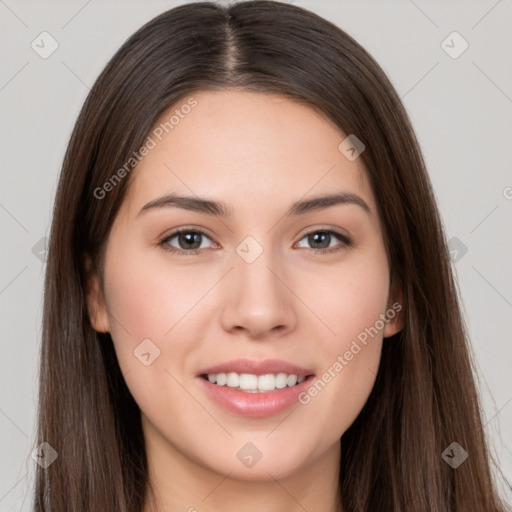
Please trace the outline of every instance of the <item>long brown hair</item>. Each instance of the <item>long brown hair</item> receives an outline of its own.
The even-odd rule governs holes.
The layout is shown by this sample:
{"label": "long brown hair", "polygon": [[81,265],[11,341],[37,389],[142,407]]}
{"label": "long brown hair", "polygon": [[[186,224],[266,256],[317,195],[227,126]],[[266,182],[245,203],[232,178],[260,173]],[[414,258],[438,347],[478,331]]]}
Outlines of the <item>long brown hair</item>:
{"label": "long brown hair", "polygon": [[[148,469],[139,410],[124,381],[109,335],[92,329],[86,305],[86,278],[85,255],[91,255],[94,270],[102,277],[103,249],[131,176],[118,181],[101,200],[96,192],[140,149],[155,123],[167,109],[198,91],[233,88],[282,95],[320,110],[346,134],[355,134],[367,147],[361,155],[379,207],[392,274],[404,291],[405,325],[401,332],[385,340],[376,383],[361,413],[341,438],[340,498],[345,512],[425,511],[434,512],[496,512],[504,509],[493,483],[468,343],[443,228],[420,148],[400,99],[379,65],[353,38],[332,23],[302,8],[280,2],[257,0],[222,6],[212,2],[191,3],[174,8],[149,21],[123,44],[96,80],[77,119],[64,159],[53,212],[45,284],[37,443],[48,442],[58,453],[58,459],[47,468],[37,467],[34,510],[38,512],[141,512],[148,497]],[[457,469],[452,468],[440,455],[455,441],[470,455]]]}

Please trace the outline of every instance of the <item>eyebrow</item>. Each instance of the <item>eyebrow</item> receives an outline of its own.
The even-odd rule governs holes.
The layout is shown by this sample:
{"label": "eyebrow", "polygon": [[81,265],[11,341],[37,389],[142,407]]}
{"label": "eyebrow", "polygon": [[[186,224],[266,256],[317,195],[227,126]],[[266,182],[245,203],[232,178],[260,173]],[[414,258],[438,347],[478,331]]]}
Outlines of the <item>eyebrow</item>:
{"label": "eyebrow", "polygon": [[[174,194],[169,194],[151,201],[144,205],[137,215],[137,217],[145,212],[156,209],[174,207],[219,217],[230,217],[233,213],[232,209],[222,202],[207,199],[196,196],[185,196]],[[324,195],[305,200],[301,200],[294,203],[286,213],[287,217],[300,215],[311,212],[319,211],[338,204],[351,204],[361,207],[367,214],[372,215],[372,210],[364,200],[355,194],[346,192],[339,192],[339,193]]]}

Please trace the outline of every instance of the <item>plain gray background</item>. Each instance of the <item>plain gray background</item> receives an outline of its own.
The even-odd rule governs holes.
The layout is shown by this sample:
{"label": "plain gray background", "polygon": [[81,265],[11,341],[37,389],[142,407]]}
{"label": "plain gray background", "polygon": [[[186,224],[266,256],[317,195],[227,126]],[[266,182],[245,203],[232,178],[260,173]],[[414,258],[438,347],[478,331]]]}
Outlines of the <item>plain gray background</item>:
{"label": "plain gray background", "polygon": [[[512,353],[510,333],[512,329],[512,231],[511,227],[512,201],[512,0],[451,1],[401,0],[381,2],[320,0],[291,2],[314,11],[348,32],[376,58],[398,91],[413,122],[432,179],[448,238],[452,239],[454,262],[481,383],[485,429],[508,483],[512,481]],[[0,390],[0,512],[30,510],[32,478],[35,464],[30,456],[33,445],[37,399],[37,374],[44,268],[44,237],[48,235],[55,190],[64,152],[78,112],[93,82],[112,55],[137,28],[165,10],[185,2],[157,1],[42,1],[0,0],[1,32],[1,75],[0,79],[1,163],[0,211],[2,254],[0,280],[1,325]],[[59,46],[48,58],[42,58],[30,45],[46,30]],[[501,484],[511,501],[511,485]]]}

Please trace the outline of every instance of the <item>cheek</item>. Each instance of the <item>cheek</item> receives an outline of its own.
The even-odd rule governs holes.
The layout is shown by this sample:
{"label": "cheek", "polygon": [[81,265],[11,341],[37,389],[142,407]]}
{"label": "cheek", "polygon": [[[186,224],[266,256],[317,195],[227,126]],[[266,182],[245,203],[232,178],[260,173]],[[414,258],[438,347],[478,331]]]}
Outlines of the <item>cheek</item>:
{"label": "cheek", "polygon": [[180,344],[178,333],[190,315],[187,316],[197,299],[197,288],[191,280],[201,278],[176,269],[162,268],[162,258],[152,258],[136,248],[125,246],[120,248],[112,247],[105,264],[106,286],[106,296],[110,317],[110,330],[119,364],[135,395],[156,390],[166,374],[164,368],[173,373],[186,362],[191,347],[184,342]]}
{"label": "cheek", "polygon": [[[191,354],[195,348],[184,335],[183,327],[193,315],[189,314],[198,297],[197,288],[191,282],[192,275],[186,272],[187,280],[179,268],[171,271],[147,256],[138,256],[136,249],[112,252],[105,266],[107,298],[110,316],[110,330],[117,358],[129,390],[143,412],[155,421],[171,403],[175,409],[185,413],[193,404],[187,399],[178,383]],[[130,259],[121,257],[121,253],[130,255]],[[195,280],[200,280],[196,273]]]}
{"label": "cheek", "polygon": [[331,272],[329,279],[321,279],[322,284],[313,289],[312,308],[316,307],[322,320],[330,329],[323,328],[324,334],[318,337],[317,353],[323,363],[322,370],[317,376],[317,380],[302,398],[301,402],[310,410],[310,414],[319,418],[319,424],[331,424],[333,435],[341,435],[351,424],[364,406],[373,386],[378,369],[381,353],[384,324],[382,317],[386,311],[389,287],[387,260],[383,252],[376,251],[368,256],[361,255],[349,265],[339,267]]}
{"label": "cheek", "polygon": [[[325,275],[319,275],[303,284],[304,294],[311,306],[329,329],[323,329],[324,334],[321,339],[328,340],[328,349],[332,348],[338,351],[347,349],[351,341],[361,333],[375,325],[381,314],[385,313],[389,290],[389,280],[386,254],[377,250],[373,252],[368,251],[358,253],[342,264],[325,270]],[[383,327],[379,322],[378,327]]]}
{"label": "cheek", "polygon": [[[155,249],[149,257],[147,252],[128,247],[122,251],[113,249],[110,259],[106,263],[107,287],[108,293],[107,300],[112,314],[115,318],[112,330],[120,340],[126,337],[128,331],[132,342],[146,338],[154,340],[157,344],[169,338],[169,330],[194,307],[201,289],[201,275],[197,272],[188,272],[179,266],[165,264],[165,258],[156,252],[161,249]],[[130,254],[129,258],[120,254]]]}

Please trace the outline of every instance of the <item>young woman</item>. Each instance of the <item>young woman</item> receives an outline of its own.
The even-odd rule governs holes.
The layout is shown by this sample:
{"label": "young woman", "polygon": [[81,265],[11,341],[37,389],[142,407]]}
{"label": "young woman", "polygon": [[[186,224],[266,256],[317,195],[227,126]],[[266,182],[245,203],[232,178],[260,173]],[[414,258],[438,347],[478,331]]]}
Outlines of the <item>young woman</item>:
{"label": "young woman", "polygon": [[46,274],[40,388],[39,443],[48,443],[59,455],[46,468],[38,467],[34,510],[57,512],[245,511],[444,512],[502,511],[505,507],[494,488],[462,316],[442,225],[422,156],[403,105],[380,67],[356,41],[331,23],[302,8],[272,1],[249,1],[223,7],[214,3],[194,3],[171,9],[144,25],[115,54],[92,88],[77,121],[64,161],[55,203]]}

